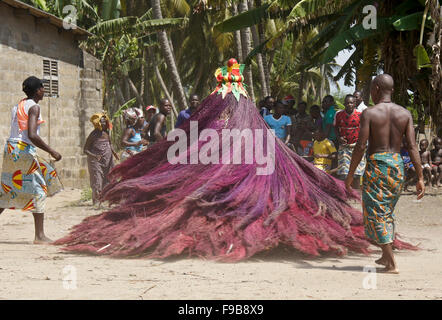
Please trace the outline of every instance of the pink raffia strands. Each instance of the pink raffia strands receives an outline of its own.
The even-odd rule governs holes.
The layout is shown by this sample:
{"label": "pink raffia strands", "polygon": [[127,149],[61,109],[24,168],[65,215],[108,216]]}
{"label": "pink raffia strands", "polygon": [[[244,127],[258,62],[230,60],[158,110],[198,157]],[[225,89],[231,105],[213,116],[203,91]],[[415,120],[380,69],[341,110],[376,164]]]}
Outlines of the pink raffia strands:
{"label": "pink raffia strands", "polygon": [[[86,219],[74,228],[68,236],[57,241],[56,244],[65,245],[64,250],[102,255],[160,258],[183,254],[228,262],[239,261],[282,244],[288,245],[304,253],[315,256],[329,251],[341,256],[349,251],[368,253],[369,244],[364,237],[362,214],[347,203],[351,199],[359,199],[356,194],[349,194],[342,182],[321,171],[291,151],[279,140],[275,140],[275,171],[268,175],[257,175],[256,167],[261,167],[254,156],[251,164],[235,164],[170,164],[167,158],[167,151],[176,142],[164,140],[120,164],[111,173],[111,182],[103,192],[103,199],[114,205],[109,211]],[[266,132],[267,126],[252,102],[242,95],[238,102],[230,92],[225,98],[216,94],[208,96],[189,120],[198,122],[198,132],[208,128],[216,130],[221,138],[221,129],[262,129]],[[222,143],[209,139],[198,143],[199,148],[214,145],[219,147]],[[190,137],[190,121],[180,126]],[[397,241],[397,247],[411,249],[411,245]],[[187,156],[192,147],[188,143]],[[217,158],[222,159],[223,149]],[[264,135],[264,142],[271,136]],[[242,150],[246,149],[242,139]],[[228,121],[223,120],[227,114]]]}

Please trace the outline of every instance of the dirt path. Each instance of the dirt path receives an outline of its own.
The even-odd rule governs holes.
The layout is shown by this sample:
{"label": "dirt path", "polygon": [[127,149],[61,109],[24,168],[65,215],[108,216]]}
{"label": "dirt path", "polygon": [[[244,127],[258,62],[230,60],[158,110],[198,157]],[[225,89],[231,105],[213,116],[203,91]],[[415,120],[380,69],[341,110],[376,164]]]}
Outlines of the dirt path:
{"label": "dirt path", "polygon": [[[410,195],[402,195],[397,207],[398,229],[407,241],[420,244],[423,250],[416,252],[405,251],[396,253],[401,275],[376,274],[376,283],[372,282],[374,274],[362,271],[365,266],[373,266],[376,256],[352,255],[340,258],[332,257],[317,259],[306,259],[291,251],[279,249],[241,263],[231,264],[218,263],[196,259],[184,259],[163,261],[143,259],[116,259],[65,254],[58,247],[32,245],[33,229],[33,219],[29,213],[7,210],[0,217],[0,299],[442,299],[442,187],[437,192],[432,189],[422,202],[416,202],[415,197]],[[54,239],[60,238],[67,233],[69,228],[88,216],[100,213],[89,206],[73,206],[72,203],[80,199],[81,190],[66,190],[48,201],[47,206],[46,230],[48,235]],[[364,289],[364,282],[369,285],[376,285],[376,289]],[[77,278],[75,290],[71,280]]]}

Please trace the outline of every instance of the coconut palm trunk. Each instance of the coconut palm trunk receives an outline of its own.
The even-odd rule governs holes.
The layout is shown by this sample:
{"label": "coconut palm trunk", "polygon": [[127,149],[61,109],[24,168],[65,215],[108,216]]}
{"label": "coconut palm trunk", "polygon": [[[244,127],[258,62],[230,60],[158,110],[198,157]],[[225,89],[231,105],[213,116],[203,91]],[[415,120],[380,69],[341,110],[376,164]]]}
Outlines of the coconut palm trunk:
{"label": "coconut palm trunk", "polygon": [[[242,53],[244,59],[246,58],[251,50],[251,35],[250,28],[245,28],[240,31],[241,35]],[[251,67],[250,65],[245,68],[244,73],[245,81],[247,86],[247,90],[252,101],[255,101],[255,98],[253,86],[253,80]],[[239,13],[242,13],[248,11],[248,7],[247,0],[242,0],[239,4]]]}
{"label": "coconut palm trunk", "polygon": [[[162,51],[164,56],[165,61],[171,76],[171,80],[173,85],[173,89],[179,105],[179,109],[182,110],[187,107],[187,101],[185,96],[184,91],[178,71],[172,50],[169,43],[166,31],[158,31],[158,38],[160,45]],[[154,19],[163,19],[160,4],[160,0],[151,0],[152,11]]]}
{"label": "coconut palm trunk", "polygon": [[[239,30],[233,32],[235,49],[236,59],[241,62],[243,61],[242,50],[241,38],[241,34]],[[238,4],[234,3],[232,5],[232,12],[234,16],[238,15],[238,10],[237,5]]]}
{"label": "coconut palm trunk", "polygon": [[[262,99],[267,96],[268,96],[266,80],[264,67],[263,58],[261,53],[256,54],[256,61],[258,68],[258,73],[259,79],[261,86],[261,99]],[[256,25],[251,27],[251,31],[253,42],[255,47],[259,46],[261,42],[260,39]],[[249,10],[253,8],[253,3],[254,2],[250,1],[248,2]]]}

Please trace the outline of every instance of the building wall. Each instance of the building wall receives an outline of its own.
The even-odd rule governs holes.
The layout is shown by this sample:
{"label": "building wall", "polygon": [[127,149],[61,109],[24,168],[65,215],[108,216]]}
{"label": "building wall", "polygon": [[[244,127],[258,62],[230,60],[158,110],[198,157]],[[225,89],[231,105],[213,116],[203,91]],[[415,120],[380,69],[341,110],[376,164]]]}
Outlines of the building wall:
{"label": "building wall", "polygon": [[[11,109],[21,99],[26,97],[22,91],[22,83],[24,79],[31,75],[43,78],[43,59],[49,59],[58,61],[59,97],[46,97],[40,102],[42,117],[46,121],[41,127],[40,135],[52,147],[62,155],[63,159],[55,165],[65,187],[81,188],[87,186],[89,181],[86,158],[82,151],[85,139],[92,129],[89,119],[92,114],[102,109],[102,78],[100,61],[78,48],[78,44],[72,33],[37,19],[30,14],[15,13],[12,7],[0,2],[0,143],[2,147],[9,135],[11,114]],[[47,160],[49,156],[45,151],[38,151]],[[3,156],[0,151],[0,162]]]}

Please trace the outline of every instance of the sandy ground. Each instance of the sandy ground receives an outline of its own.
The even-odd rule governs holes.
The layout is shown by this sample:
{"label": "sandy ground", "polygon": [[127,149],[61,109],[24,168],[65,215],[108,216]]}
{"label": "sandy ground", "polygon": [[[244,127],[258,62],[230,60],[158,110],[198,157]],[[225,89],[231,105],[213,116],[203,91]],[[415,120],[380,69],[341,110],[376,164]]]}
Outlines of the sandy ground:
{"label": "sandy ground", "polygon": [[[164,261],[144,259],[118,259],[69,254],[63,253],[59,247],[32,245],[34,227],[32,217],[29,213],[7,210],[0,217],[0,299],[302,299],[442,299],[442,188],[432,191],[420,202],[415,201],[415,196],[404,194],[399,201],[397,208],[398,229],[404,239],[415,244],[419,243],[423,250],[416,252],[406,251],[396,252],[400,275],[390,275],[363,271],[365,267],[374,267],[374,260],[379,256],[379,249],[373,248],[376,253],[370,256],[350,254],[344,257],[328,257],[309,259],[291,250],[281,248],[240,263],[230,264],[185,258]],[[85,217],[100,213],[86,203],[80,204],[81,190],[66,190],[47,201],[46,234],[54,239],[60,238],[67,233],[70,227],[78,223]]]}

